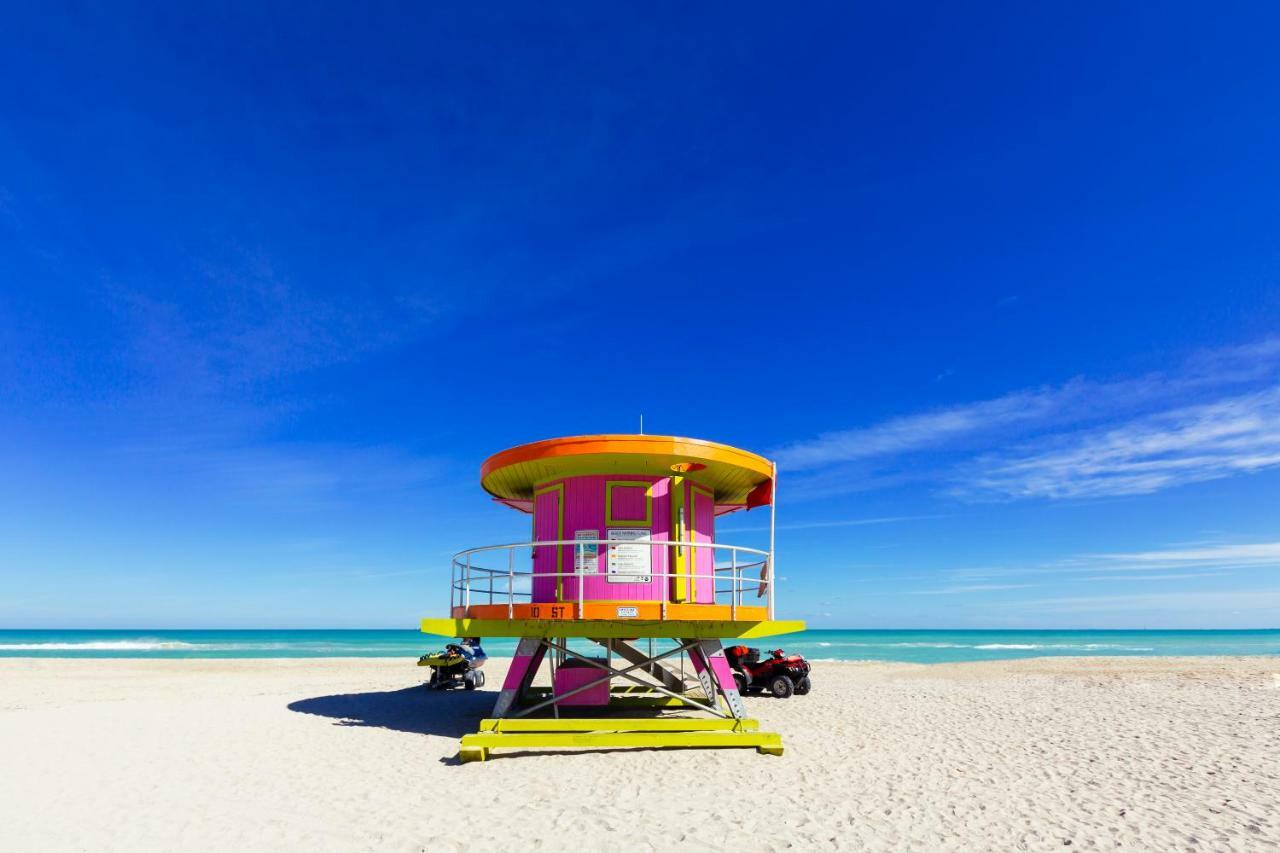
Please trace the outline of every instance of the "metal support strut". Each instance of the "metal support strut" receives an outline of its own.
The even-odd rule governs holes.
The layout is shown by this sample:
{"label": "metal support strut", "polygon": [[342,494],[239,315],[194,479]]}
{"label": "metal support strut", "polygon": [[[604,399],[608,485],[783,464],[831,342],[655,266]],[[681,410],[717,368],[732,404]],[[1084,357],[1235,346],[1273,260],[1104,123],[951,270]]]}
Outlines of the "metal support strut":
{"label": "metal support strut", "polygon": [[[493,748],[638,747],[752,747],[761,753],[782,755],[781,737],[775,733],[759,732],[756,720],[746,718],[746,710],[729,671],[719,639],[681,638],[673,649],[649,655],[624,641],[592,638],[628,663],[624,666],[615,666],[611,655],[606,663],[571,650],[560,637],[522,637],[490,719],[482,720],[479,732],[462,736],[459,755],[462,761],[484,760]],[[616,678],[633,683],[631,688],[612,688],[610,705],[631,707],[630,702],[651,702],[656,706],[682,706],[711,715],[714,720],[663,716],[636,718],[605,716],[586,718],[561,718],[558,711],[563,700]],[[554,658],[572,658],[602,672],[599,678],[559,694],[544,688],[531,688],[535,674],[548,653]],[[659,662],[675,656],[688,654],[707,702],[698,701],[685,691],[686,682]],[[557,715],[554,720],[530,716],[549,707]],[[638,693],[659,694],[650,701]],[[636,672],[648,674],[653,681],[642,679]]]}

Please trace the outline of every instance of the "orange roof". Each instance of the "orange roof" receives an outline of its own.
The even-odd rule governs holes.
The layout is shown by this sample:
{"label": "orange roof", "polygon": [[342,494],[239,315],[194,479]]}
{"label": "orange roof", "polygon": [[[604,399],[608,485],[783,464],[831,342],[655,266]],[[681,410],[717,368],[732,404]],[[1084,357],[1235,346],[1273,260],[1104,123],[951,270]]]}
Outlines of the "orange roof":
{"label": "orange roof", "polygon": [[501,500],[530,500],[535,486],[567,476],[618,474],[665,476],[679,473],[712,490],[719,504],[746,503],[748,494],[772,479],[772,463],[760,456],[731,446],[693,438],[649,435],[590,435],[549,439],[511,448],[491,456],[481,465],[481,486]]}

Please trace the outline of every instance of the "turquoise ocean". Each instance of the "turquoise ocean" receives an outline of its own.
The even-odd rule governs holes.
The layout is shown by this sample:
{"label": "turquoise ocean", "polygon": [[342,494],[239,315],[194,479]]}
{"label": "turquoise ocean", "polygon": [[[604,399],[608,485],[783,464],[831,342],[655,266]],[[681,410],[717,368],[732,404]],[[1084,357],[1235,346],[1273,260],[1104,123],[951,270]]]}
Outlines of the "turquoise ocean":
{"label": "turquoise ocean", "polygon": [[[816,660],[874,660],[933,663],[1053,656],[1151,656],[1280,655],[1280,630],[1120,631],[857,630],[813,630],[749,641],[750,645],[770,649],[780,647]],[[442,645],[446,640],[409,630],[0,630],[0,657],[53,658],[220,658],[415,657]],[[509,656],[514,650],[514,641],[498,639],[485,642],[485,650],[492,656]]]}

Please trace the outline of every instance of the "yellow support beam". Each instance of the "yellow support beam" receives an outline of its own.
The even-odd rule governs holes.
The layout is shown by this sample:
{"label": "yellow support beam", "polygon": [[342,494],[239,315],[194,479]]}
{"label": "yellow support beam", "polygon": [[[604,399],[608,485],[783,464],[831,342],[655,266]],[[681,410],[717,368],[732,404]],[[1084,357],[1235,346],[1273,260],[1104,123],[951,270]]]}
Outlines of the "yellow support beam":
{"label": "yellow support beam", "polygon": [[[645,685],[629,684],[621,685],[613,684],[610,688],[610,701],[626,697],[646,697],[659,695],[652,687]],[[527,688],[524,695],[528,697],[536,696],[549,697],[552,693],[552,687],[548,685],[535,685]],[[696,691],[695,698],[702,699],[703,695],[700,689]]]}
{"label": "yellow support beam", "polygon": [[753,747],[762,754],[783,755],[783,748],[780,735],[773,733],[737,731],[685,731],[574,732],[481,732],[462,736],[459,754],[460,760],[466,762],[486,759],[490,750],[499,748],[506,749],[603,748],[633,747],[646,748],[674,747],[689,748]]}
{"label": "yellow support beam", "polygon": [[638,637],[708,639],[750,639],[803,631],[806,623],[801,620],[730,621],[678,620],[574,620],[428,618],[421,621],[421,633],[448,637],[580,637],[604,639],[632,639]]}
{"label": "yellow support beam", "polygon": [[643,731],[666,732],[717,731],[757,731],[759,726],[756,719],[700,719],[678,718],[575,718],[548,719],[500,718],[481,720],[480,732],[636,732]]}
{"label": "yellow support beam", "polygon": [[[607,707],[611,709],[640,708],[665,708],[690,707],[687,703],[675,698],[658,695],[645,696],[641,695],[612,695]],[[707,701],[699,694],[690,698],[703,703]]]}
{"label": "yellow support beam", "polygon": [[[688,703],[676,698],[659,694],[634,692],[630,693],[621,693],[615,688],[611,693],[607,708],[612,709],[637,708],[668,708],[689,707]],[[528,688],[524,696],[524,704],[530,704],[534,701],[550,698],[552,694],[551,688]],[[694,701],[706,703],[707,701],[700,691],[690,696]]]}

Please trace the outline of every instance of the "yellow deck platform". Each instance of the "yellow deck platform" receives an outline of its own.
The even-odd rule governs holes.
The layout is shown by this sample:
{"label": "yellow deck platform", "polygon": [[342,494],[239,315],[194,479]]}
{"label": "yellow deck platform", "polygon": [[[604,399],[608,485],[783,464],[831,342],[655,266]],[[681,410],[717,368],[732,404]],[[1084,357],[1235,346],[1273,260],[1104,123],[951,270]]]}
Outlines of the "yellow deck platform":
{"label": "yellow deck platform", "polygon": [[801,620],[722,621],[696,620],[571,620],[429,618],[421,620],[422,633],[447,637],[581,637],[605,639],[656,638],[685,639],[750,639],[803,631],[806,624]]}

